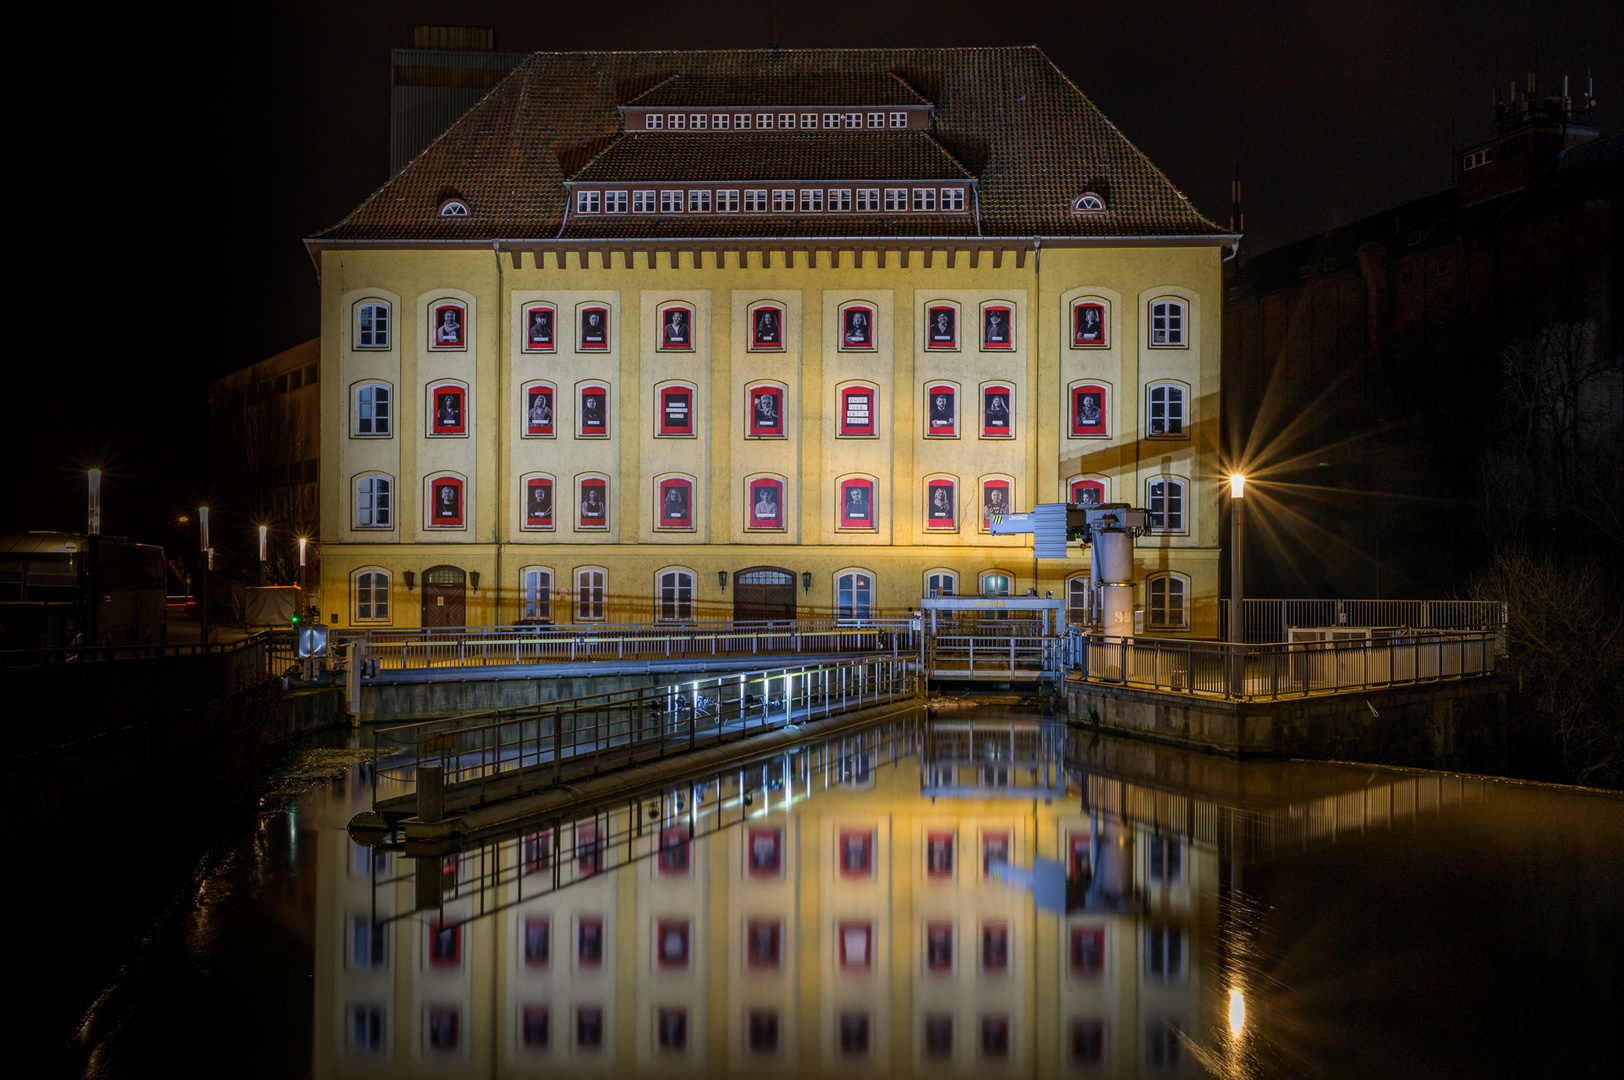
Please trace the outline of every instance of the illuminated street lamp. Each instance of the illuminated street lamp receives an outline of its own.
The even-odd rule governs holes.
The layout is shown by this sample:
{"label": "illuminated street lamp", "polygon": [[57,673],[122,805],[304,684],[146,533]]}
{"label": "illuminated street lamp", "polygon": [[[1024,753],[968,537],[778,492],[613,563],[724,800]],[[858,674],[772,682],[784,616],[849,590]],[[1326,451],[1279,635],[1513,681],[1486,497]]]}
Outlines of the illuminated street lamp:
{"label": "illuminated street lamp", "polygon": [[1244,659],[1240,647],[1244,641],[1243,603],[1242,549],[1245,476],[1235,472],[1229,478],[1231,500],[1230,639],[1232,646],[1232,667],[1231,692],[1238,697],[1244,690]]}
{"label": "illuminated street lamp", "polygon": [[90,469],[88,475],[89,480],[88,491],[88,536],[99,536],[101,532],[101,471],[97,469]]}
{"label": "illuminated street lamp", "polygon": [[268,527],[262,524],[258,527],[259,545],[259,585],[264,586],[266,582],[267,536]]}

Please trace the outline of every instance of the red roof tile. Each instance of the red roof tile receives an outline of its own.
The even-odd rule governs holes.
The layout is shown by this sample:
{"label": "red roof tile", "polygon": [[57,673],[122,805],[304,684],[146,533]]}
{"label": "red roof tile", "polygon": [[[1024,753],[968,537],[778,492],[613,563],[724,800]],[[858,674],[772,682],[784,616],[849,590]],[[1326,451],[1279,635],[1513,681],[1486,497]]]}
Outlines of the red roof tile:
{"label": "red roof tile", "polygon": [[926,132],[781,132],[748,133],[631,134],[622,137],[569,179],[586,182],[730,182],[794,180],[965,180],[973,176]]}

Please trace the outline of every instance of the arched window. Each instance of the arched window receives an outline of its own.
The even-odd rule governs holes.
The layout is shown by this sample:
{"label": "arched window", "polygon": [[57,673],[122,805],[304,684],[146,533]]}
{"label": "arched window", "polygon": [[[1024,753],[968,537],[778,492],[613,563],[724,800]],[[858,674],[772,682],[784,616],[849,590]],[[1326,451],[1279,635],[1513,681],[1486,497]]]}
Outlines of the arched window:
{"label": "arched window", "polygon": [[1154,437],[1184,437],[1186,422],[1186,390],[1181,384],[1169,383],[1159,383],[1148,386],[1149,436]]}
{"label": "arched window", "polygon": [[1151,347],[1184,347],[1186,343],[1185,329],[1186,323],[1186,308],[1184,302],[1171,299],[1164,299],[1151,302],[1150,343]]}
{"label": "arched window", "polygon": [[1154,533],[1181,533],[1186,531],[1185,514],[1185,487],[1181,480],[1158,476],[1148,482],[1148,506],[1150,517],[1150,531]]}
{"label": "arched window", "polygon": [[1071,206],[1073,214],[1080,215],[1103,215],[1106,211],[1106,206],[1102,196],[1092,192],[1086,192],[1073,199]]}
{"label": "arched window", "polygon": [[928,571],[925,577],[925,597],[930,598],[942,596],[952,596],[957,594],[958,574],[951,570],[939,569]]}
{"label": "arched window", "polygon": [[659,576],[659,606],[658,619],[663,622],[688,621],[693,619],[694,574],[682,568],[662,572]]}
{"label": "arched window", "polygon": [[1174,573],[1162,573],[1150,577],[1147,582],[1149,625],[1152,629],[1183,629],[1188,627],[1188,579],[1182,575]]}
{"label": "arched window", "polygon": [[368,568],[356,571],[352,578],[353,618],[354,622],[388,622],[390,617],[390,575],[388,571],[376,568]]}
{"label": "arched window", "polygon": [[357,308],[357,319],[355,347],[359,349],[374,349],[381,350],[390,348],[390,307],[387,302],[373,300],[360,303]]}
{"label": "arched window", "polygon": [[1067,618],[1069,624],[1079,626],[1089,626],[1092,622],[1092,586],[1091,578],[1087,576],[1077,576],[1069,579],[1066,586]]}
{"label": "arched window", "polygon": [[1013,595],[1014,583],[1014,577],[1006,571],[998,570],[991,570],[982,573],[979,578],[980,594],[987,597],[1006,597]]}
{"label": "arched window", "polygon": [[600,568],[579,568],[576,572],[576,613],[577,621],[603,621],[605,613],[606,572]]}
{"label": "arched window", "polygon": [[441,203],[439,210],[440,216],[457,218],[468,217],[470,213],[469,205],[462,199],[453,197],[445,200]]}
{"label": "arched window", "polygon": [[356,437],[389,437],[392,433],[392,413],[391,386],[383,383],[366,383],[356,386],[354,393],[353,425],[352,434]]}
{"label": "arched window", "polygon": [[551,570],[546,568],[532,567],[521,570],[521,618],[528,622],[550,623],[552,619],[551,604],[553,574]]}
{"label": "arched window", "polygon": [[386,476],[374,474],[358,476],[355,483],[355,529],[386,529],[392,527],[392,479]]}
{"label": "arched window", "polygon": [[837,617],[841,619],[866,619],[872,617],[873,588],[874,580],[872,575],[864,571],[853,570],[840,573],[836,579]]}

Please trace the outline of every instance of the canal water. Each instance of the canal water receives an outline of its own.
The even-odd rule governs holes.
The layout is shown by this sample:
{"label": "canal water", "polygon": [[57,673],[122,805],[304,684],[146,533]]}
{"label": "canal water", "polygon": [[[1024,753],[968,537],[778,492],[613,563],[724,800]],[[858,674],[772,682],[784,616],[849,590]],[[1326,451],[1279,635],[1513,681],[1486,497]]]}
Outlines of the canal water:
{"label": "canal water", "polygon": [[320,783],[208,856],[87,1015],[75,1068],[86,1076],[445,1077],[637,1076],[1318,1077],[1615,1075],[1624,917],[1624,800],[1615,795],[1436,773],[1314,763],[1235,761],[1067,729],[1023,712],[986,708],[811,742],[721,774],[696,775],[528,822],[458,851],[358,846],[345,827],[373,796],[364,765]]}

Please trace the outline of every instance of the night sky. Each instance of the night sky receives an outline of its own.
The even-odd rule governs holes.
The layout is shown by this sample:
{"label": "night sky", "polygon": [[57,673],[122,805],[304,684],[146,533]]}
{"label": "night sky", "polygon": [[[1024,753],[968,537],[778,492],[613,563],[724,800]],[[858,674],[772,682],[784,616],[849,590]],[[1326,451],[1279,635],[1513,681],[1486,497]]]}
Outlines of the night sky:
{"label": "night sky", "polygon": [[[12,287],[8,325],[45,324],[7,356],[18,426],[10,497],[0,501],[0,530],[84,527],[84,468],[105,469],[105,531],[159,543],[174,537],[164,522],[205,500],[229,515],[229,493],[208,490],[205,401],[207,382],[316,335],[318,288],[300,238],[337,220],[383,182],[388,163],[389,49],[411,46],[414,24],[493,26],[499,51],[760,47],[774,44],[774,5],[683,2],[560,4],[329,1],[268,4],[227,20],[91,22],[66,28],[73,40],[14,49],[33,58],[33,78],[15,79],[12,192],[24,242],[11,259],[27,273]],[[1564,72],[1577,90],[1592,69],[1604,132],[1616,130],[1608,103],[1624,99],[1624,23],[1615,4],[1572,1],[1219,5],[1173,0],[1155,4],[817,2],[779,5],[776,42],[786,48],[1038,44],[1210,218],[1227,224],[1230,180],[1237,166],[1244,183],[1248,251],[1257,252],[1449,186],[1451,151],[1488,135],[1492,86],[1537,70],[1541,93],[1558,93]]]}

